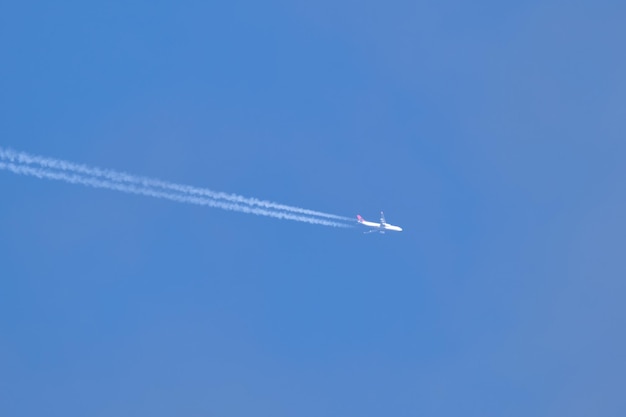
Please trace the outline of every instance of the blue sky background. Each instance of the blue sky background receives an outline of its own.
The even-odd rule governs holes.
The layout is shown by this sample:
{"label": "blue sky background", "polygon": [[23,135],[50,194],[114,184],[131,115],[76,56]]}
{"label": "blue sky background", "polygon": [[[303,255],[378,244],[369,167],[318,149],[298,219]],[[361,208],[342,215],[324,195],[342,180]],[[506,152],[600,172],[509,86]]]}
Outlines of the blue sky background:
{"label": "blue sky background", "polygon": [[268,1],[1,2],[0,7],[0,146],[350,216],[358,212],[373,220],[383,208],[389,221],[405,228],[402,234],[380,236],[247,215],[0,173],[0,414],[10,416],[322,416],[529,416],[625,415],[626,411],[625,211],[626,3],[615,1],[468,2]]}

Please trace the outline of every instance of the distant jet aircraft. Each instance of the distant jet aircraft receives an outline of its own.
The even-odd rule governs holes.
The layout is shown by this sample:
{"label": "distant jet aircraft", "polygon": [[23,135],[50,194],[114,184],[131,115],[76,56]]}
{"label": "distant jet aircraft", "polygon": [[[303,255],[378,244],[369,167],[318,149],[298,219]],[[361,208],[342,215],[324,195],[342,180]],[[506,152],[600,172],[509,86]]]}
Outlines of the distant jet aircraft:
{"label": "distant jet aircraft", "polygon": [[401,227],[392,225],[385,222],[384,213],[381,211],[380,223],[365,221],[361,215],[357,215],[357,219],[359,223],[365,226],[369,227],[373,229],[364,233],[369,233],[376,232],[385,233],[385,231],[395,231],[400,232],[403,230]]}

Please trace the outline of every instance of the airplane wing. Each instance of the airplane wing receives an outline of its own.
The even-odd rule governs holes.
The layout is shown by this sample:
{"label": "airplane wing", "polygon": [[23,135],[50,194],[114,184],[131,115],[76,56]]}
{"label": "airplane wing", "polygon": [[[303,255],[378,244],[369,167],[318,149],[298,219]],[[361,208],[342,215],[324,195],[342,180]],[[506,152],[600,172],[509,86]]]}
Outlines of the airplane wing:
{"label": "airplane wing", "polygon": [[384,213],[385,212],[381,211],[381,216],[380,218],[381,224],[385,224],[386,223],[384,215]]}

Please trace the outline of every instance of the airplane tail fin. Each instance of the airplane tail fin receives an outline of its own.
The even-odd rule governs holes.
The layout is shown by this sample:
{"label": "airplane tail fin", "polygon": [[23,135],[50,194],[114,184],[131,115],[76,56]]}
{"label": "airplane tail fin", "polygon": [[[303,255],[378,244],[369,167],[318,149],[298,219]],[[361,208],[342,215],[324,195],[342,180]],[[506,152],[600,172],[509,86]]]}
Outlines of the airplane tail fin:
{"label": "airplane tail fin", "polygon": [[360,223],[362,223],[364,220],[361,215],[357,215],[357,221]]}

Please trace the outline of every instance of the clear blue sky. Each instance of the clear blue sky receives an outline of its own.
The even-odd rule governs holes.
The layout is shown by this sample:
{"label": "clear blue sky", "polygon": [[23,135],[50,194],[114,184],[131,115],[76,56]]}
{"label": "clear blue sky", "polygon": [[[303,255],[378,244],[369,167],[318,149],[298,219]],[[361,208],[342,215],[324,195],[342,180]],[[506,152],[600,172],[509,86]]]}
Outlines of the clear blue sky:
{"label": "clear blue sky", "polygon": [[4,2],[0,7],[0,146],[345,215],[373,218],[384,208],[388,221],[406,228],[402,234],[380,236],[277,220],[0,173],[0,416],[23,416],[583,416],[626,416],[626,306],[625,133],[626,123],[626,3],[620,1],[438,2],[295,1],[244,1]]}

